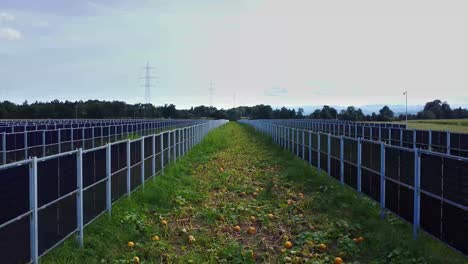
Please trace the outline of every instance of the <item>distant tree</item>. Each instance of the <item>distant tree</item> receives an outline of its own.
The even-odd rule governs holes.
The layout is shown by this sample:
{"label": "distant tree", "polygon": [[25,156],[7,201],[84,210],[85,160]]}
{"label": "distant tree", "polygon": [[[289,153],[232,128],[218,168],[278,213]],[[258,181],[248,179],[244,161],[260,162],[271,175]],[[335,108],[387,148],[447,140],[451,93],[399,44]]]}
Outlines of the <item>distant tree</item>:
{"label": "distant tree", "polygon": [[451,109],[449,104],[438,99],[435,100],[430,102],[427,102],[425,106],[424,105],[424,110],[419,112],[418,113],[416,117],[419,119],[444,119],[457,118],[458,114],[462,112],[461,109],[457,111],[457,113]]}
{"label": "distant tree", "polygon": [[320,115],[321,119],[335,119],[337,116],[337,110],[333,108],[326,105],[324,105],[321,111]]}
{"label": "distant tree", "polygon": [[463,109],[460,107],[458,108],[453,110],[452,117],[458,119],[464,119],[468,118],[468,109]]}
{"label": "distant tree", "polygon": [[316,109],[311,115],[310,113],[310,118],[315,119],[320,119],[321,117],[321,111],[320,109]]}
{"label": "distant tree", "polygon": [[435,100],[430,102],[427,102],[425,105],[424,110],[418,113],[418,118],[425,119],[437,119],[452,118],[452,111],[449,104],[438,99]]}
{"label": "distant tree", "polygon": [[239,109],[235,108],[231,109],[230,108],[227,112],[227,119],[229,119],[231,121],[236,121],[240,119],[240,113]]}
{"label": "distant tree", "polygon": [[257,119],[268,119],[272,118],[273,114],[273,111],[270,105],[257,105],[253,107],[253,109],[252,118]]}
{"label": "distant tree", "polygon": [[191,112],[194,114],[194,116],[203,117],[208,117],[210,112],[210,108],[203,105],[202,106],[198,106],[194,108],[193,107]]}
{"label": "distant tree", "polygon": [[217,110],[213,112],[211,117],[215,119],[228,119],[228,115],[226,111],[223,109],[219,110]]}
{"label": "distant tree", "polygon": [[273,112],[273,118],[280,119],[289,119],[297,117],[294,109],[289,109],[285,107],[280,108],[282,109],[275,109]]}
{"label": "distant tree", "polygon": [[[242,106],[231,109],[217,109],[216,107],[198,106],[183,110],[177,108],[172,104],[160,106],[155,106],[151,104],[130,104],[120,101],[102,101],[98,100],[78,101],[75,102],[54,100],[50,102],[37,102],[30,103],[26,101],[20,104],[17,104],[7,101],[0,102],[0,119],[71,119],[75,118],[75,106],[78,106],[78,114],[79,118],[90,118],[94,119],[107,118],[200,118],[227,118],[231,120],[237,120],[241,118],[262,119],[276,118],[280,119],[303,118],[304,114],[303,109],[289,109],[285,107],[273,110],[270,105]],[[447,102],[443,102],[439,100],[434,100],[426,104],[424,110],[415,115],[409,115],[408,119],[463,118],[468,118],[468,110],[460,108],[452,110]],[[372,115],[365,116],[361,110],[351,106],[340,112],[339,117],[341,119],[353,121],[359,121],[363,120],[372,121],[382,120],[386,121],[394,118],[393,112],[387,107],[382,108],[377,116],[374,112]],[[325,105],[322,109],[317,109],[307,117],[315,119],[334,119],[338,116],[336,109]],[[405,116],[401,115],[397,118],[404,120]]]}
{"label": "distant tree", "polygon": [[441,116],[438,118],[444,119],[448,119],[452,118],[452,112],[453,112],[450,106],[447,102],[443,102],[441,106]]}
{"label": "distant tree", "polygon": [[[423,112],[431,112],[435,118],[439,118],[441,115],[441,107],[442,103],[440,99],[439,101],[438,99],[430,102],[426,102]],[[424,113],[423,116],[425,116]]]}
{"label": "distant tree", "polygon": [[417,119],[437,119],[437,115],[433,112],[429,110],[425,111],[418,112],[417,117]]}
{"label": "distant tree", "polygon": [[346,110],[342,110],[339,116],[340,116],[340,119],[351,121],[361,121],[365,119],[365,117],[361,109],[357,109],[353,106],[349,106]]}
{"label": "distant tree", "polygon": [[304,109],[303,108],[299,108],[297,113],[296,117],[300,119],[304,118],[303,112],[304,114]]}
{"label": "distant tree", "polygon": [[389,121],[393,120],[394,116],[394,114],[392,110],[387,106],[384,106],[383,108],[379,110],[378,121]]}
{"label": "distant tree", "polygon": [[164,118],[176,118],[176,106],[172,104],[168,105],[166,104],[162,107],[162,111],[161,111]]}

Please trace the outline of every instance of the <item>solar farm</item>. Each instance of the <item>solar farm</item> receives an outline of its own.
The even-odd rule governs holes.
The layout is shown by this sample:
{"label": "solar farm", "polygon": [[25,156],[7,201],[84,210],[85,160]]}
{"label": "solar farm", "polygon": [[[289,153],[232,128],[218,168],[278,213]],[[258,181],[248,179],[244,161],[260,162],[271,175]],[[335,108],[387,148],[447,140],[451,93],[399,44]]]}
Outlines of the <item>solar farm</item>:
{"label": "solar farm", "polygon": [[164,173],[164,168],[188,151],[204,137],[209,131],[226,121],[174,120],[135,121],[131,120],[83,120],[77,121],[51,120],[38,121],[6,121],[1,124],[3,164],[0,168],[0,178],[2,189],[0,228],[0,254],[7,263],[18,263],[37,262],[40,256],[45,254],[71,235],[78,233],[80,244],[83,245],[83,228],[105,212],[111,212],[113,203],[125,196],[130,197],[131,192],[144,185],[145,181],[158,174]]}
{"label": "solar farm", "polygon": [[420,228],[466,254],[468,250],[467,244],[459,232],[458,228],[464,226],[468,220],[467,207],[468,198],[466,177],[468,172],[468,134],[454,133],[439,131],[407,130],[404,125],[380,124],[345,124],[338,122],[293,120],[245,121],[271,136],[275,143],[288,150],[339,181],[368,196],[380,204],[382,215],[388,210],[413,225],[413,233],[416,238]]}
{"label": "solar farm", "polygon": [[464,33],[468,24],[468,0],[441,1],[199,0],[138,0],[0,0],[0,264],[379,264],[468,264],[468,38]]}
{"label": "solar farm", "polygon": [[[44,261],[54,259],[54,249],[72,239],[73,248],[86,250],[85,228],[104,215],[113,218],[113,206],[124,199],[132,200],[133,193],[145,192],[145,185],[157,184],[157,179],[184,157],[212,131],[228,126],[226,120],[10,120],[0,122],[1,146],[0,178],[2,189],[0,228],[0,253],[5,263],[37,263],[42,256],[52,255]],[[264,137],[307,164],[309,173],[313,170],[335,181],[338,185],[351,187],[356,194],[363,194],[373,200],[379,209],[377,218],[387,218],[389,214],[412,227],[411,236],[415,241],[419,241],[422,233],[440,241],[456,252],[467,255],[468,247],[460,233],[466,232],[468,195],[466,176],[468,172],[468,134],[407,129],[405,124],[368,123],[322,120],[272,120],[240,120],[244,127],[253,127],[264,135],[249,135],[253,137]],[[254,189],[254,198],[262,192],[264,186]],[[223,220],[225,226],[242,222],[239,218],[229,223]],[[250,222],[248,232],[254,234],[254,223]],[[298,238],[289,237],[286,242],[298,243]],[[245,191],[232,190],[233,194],[247,195]],[[229,192],[223,187],[217,187],[217,191],[224,193]],[[300,203],[300,200],[290,199],[288,203]],[[225,170],[222,166],[218,172],[222,176]],[[255,262],[265,261],[254,257]]]}

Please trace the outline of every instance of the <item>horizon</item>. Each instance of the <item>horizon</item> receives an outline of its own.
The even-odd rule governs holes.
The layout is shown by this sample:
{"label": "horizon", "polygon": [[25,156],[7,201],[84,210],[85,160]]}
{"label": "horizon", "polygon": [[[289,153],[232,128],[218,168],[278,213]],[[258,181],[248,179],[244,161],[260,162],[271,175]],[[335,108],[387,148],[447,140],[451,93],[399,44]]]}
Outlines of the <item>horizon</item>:
{"label": "horizon", "polygon": [[[377,114],[385,105],[393,111],[395,115],[404,114],[408,108],[407,113],[411,115],[417,114],[419,112],[424,110],[425,104],[417,105],[399,105],[383,104],[363,105],[359,106],[355,105],[339,106],[341,105],[313,105],[291,106],[278,106],[260,103],[253,105],[241,105],[234,107],[227,107],[227,108],[212,106],[216,109],[221,110],[227,110],[242,107],[252,107],[260,105],[265,105],[269,106],[274,110],[279,110],[284,107],[290,110],[298,111],[299,109],[303,109],[303,113],[306,115],[312,114],[316,109],[321,110],[325,106],[333,108],[340,112],[347,109],[349,107],[353,107],[357,110],[359,109],[366,115]],[[56,99],[51,101],[41,101],[29,102],[25,101],[21,103],[11,102],[19,106],[25,103],[32,105],[37,103],[42,104],[47,104],[57,100],[61,103],[85,103],[90,101],[107,102],[121,102],[130,105],[136,105],[140,104],[145,105],[145,103],[138,103],[132,104],[128,102],[120,100],[107,100],[91,99],[74,101],[68,100],[60,100]],[[179,110],[189,110],[198,107],[211,107],[210,105],[194,105],[187,107],[181,107],[177,108],[177,105],[173,105]],[[460,108],[467,109],[468,105],[456,104],[451,105],[450,102],[447,102],[450,106],[452,110]],[[158,105],[150,104],[154,107],[162,107],[172,104],[166,104]],[[439,99],[435,99],[431,101],[438,100]],[[1,100],[0,103],[4,103]]]}
{"label": "horizon", "polygon": [[218,108],[231,108],[236,105],[254,105],[259,103],[292,107],[324,105],[346,106],[387,105],[405,105],[403,92],[408,91],[408,106],[419,106],[437,98],[452,105],[468,105],[468,80],[465,76],[468,57],[468,37],[461,33],[468,22],[467,3],[460,1],[447,1],[442,5],[435,1],[396,1],[386,4],[377,4],[369,0],[346,3],[337,6],[319,1],[298,1],[286,4],[280,1],[217,1],[205,0],[194,3],[182,1],[146,1],[138,2],[127,0],[109,1],[63,1],[45,0],[39,3],[29,0],[3,2],[0,8],[0,94],[1,99],[19,103],[24,101],[85,100],[91,97],[101,100],[115,100],[133,103],[144,102],[143,69],[147,62],[156,69],[152,73],[155,77],[151,103],[155,105],[173,104],[186,109],[196,105],[209,105],[209,83],[214,82],[213,105]]}

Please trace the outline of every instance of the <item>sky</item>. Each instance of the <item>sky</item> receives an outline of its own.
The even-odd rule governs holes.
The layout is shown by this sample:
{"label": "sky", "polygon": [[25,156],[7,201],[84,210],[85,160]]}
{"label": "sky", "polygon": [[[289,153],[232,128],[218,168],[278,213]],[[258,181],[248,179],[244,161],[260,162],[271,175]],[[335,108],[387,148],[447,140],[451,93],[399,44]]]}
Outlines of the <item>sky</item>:
{"label": "sky", "polygon": [[120,100],[132,103],[144,102],[144,67],[148,61],[153,68],[151,102],[156,105],[172,103],[181,108],[209,104],[209,86],[213,83],[213,106],[228,108],[240,105],[270,104],[275,106],[340,105],[405,104],[404,91],[408,91],[408,103],[412,105],[421,104],[437,98],[452,104],[468,105],[468,1],[464,0],[397,0],[391,1],[357,0],[353,1],[279,0],[98,0],[91,1],[62,0],[0,0],[0,100],[8,100],[19,103],[24,101],[75,100],[99,99],[104,100]]}

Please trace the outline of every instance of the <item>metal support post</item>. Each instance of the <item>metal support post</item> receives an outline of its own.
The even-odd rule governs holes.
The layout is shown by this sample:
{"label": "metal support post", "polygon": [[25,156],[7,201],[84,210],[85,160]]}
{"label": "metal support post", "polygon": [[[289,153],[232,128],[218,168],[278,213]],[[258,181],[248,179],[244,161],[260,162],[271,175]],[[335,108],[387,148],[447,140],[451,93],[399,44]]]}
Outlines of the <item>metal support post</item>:
{"label": "metal support post", "polygon": [[317,167],[319,172],[320,172],[322,168],[321,167],[321,141],[320,132],[318,132],[317,137],[317,150],[318,154],[317,157]]}
{"label": "metal support post", "polygon": [[92,144],[92,148],[95,148],[95,134],[94,127],[91,127],[91,132]]}
{"label": "metal support post", "polygon": [[309,164],[312,164],[312,132],[310,131],[308,131],[309,137],[309,161],[308,159]]}
{"label": "metal support post", "polygon": [[390,128],[388,128],[388,144],[392,145],[392,139],[391,141],[392,137],[391,138],[392,135],[392,129]]}
{"label": "metal support post", "polygon": [[37,158],[33,157],[30,164],[29,175],[29,184],[30,196],[29,194],[30,202],[30,208],[31,212],[30,223],[30,250],[31,260],[33,264],[39,264],[39,260],[38,239],[39,241],[38,232],[38,197],[37,188],[38,184],[37,177]]}
{"label": "metal support post", "polygon": [[6,149],[6,134],[4,131],[2,134],[2,159],[3,163],[1,164],[6,164],[6,158],[7,154]]}
{"label": "metal support post", "polygon": [[431,151],[432,149],[432,130],[429,130],[428,133],[428,150]]}
{"label": "metal support post", "polygon": [[331,176],[331,139],[330,134],[327,134],[327,146],[328,144],[327,149],[327,170],[329,175]]}
{"label": "metal support post", "polygon": [[385,193],[386,189],[385,187],[386,183],[385,176],[385,145],[384,143],[380,143],[381,148],[380,149],[381,155],[380,153],[381,158],[380,163],[380,209],[380,215],[382,219],[385,217],[385,207],[386,209],[385,200]]}
{"label": "metal support post", "polygon": [[130,198],[131,192],[131,161],[130,156],[131,158],[131,152],[130,139],[127,139],[127,175],[126,182],[127,192],[128,198]]}
{"label": "metal support post", "polygon": [[171,138],[171,133],[173,132],[169,131],[168,132],[168,152],[167,150],[168,156],[168,164],[172,163],[171,162],[171,143],[172,145]]}
{"label": "metal support post", "polygon": [[403,129],[400,128],[400,146],[403,146]]}
{"label": "metal support post", "polygon": [[361,170],[362,162],[362,139],[360,138],[358,138],[358,145],[357,152],[358,150],[357,157],[357,190],[360,194],[361,190],[361,186],[362,168]]}
{"label": "metal support post", "polygon": [[24,133],[24,142],[25,150],[24,148],[25,154],[25,158],[23,159],[27,159],[29,158],[28,155],[28,133],[26,130]]}
{"label": "metal support post", "polygon": [[302,130],[302,159],[305,160],[305,132],[306,131]]}
{"label": "metal support post", "polygon": [[85,129],[83,126],[82,131],[82,147],[80,148],[86,149],[85,140]]}
{"label": "metal support post", "polygon": [[299,158],[300,150],[300,140],[299,133],[299,129],[296,129],[296,154]]}
{"label": "metal support post", "polygon": [[141,176],[140,174],[141,180],[141,184],[144,189],[145,179],[145,147],[144,140],[145,142],[145,137],[142,137],[141,140]]}
{"label": "metal support post", "polygon": [[79,148],[78,152],[77,153],[77,188],[78,190],[76,198],[77,198],[77,242],[79,247],[82,248],[83,246],[83,191],[82,158],[82,148]]}
{"label": "metal support post", "polygon": [[155,180],[156,170],[156,140],[156,136],[154,133],[152,136],[152,175],[154,178]]}
{"label": "metal support post", "polygon": [[344,139],[343,134],[340,138],[340,181],[343,186],[344,184]]}
{"label": "metal support post", "polygon": [[178,147],[178,155],[179,159],[182,154],[182,148],[184,144],[184,141],[182,141],[182,137],[183,127],[182,129],[178,129],[178,140],[179,138]]}
{"label": "metal support post", "polygon": [[46,155],[46,132],[44,129],[42,132],[42,157],[45,157]]}
{"label": "metal support post", "polygon": [[58,153],[61,153],[61,129],[59,129],[55,131],[58,131],[58,136],[57,134],[58,138],[58,142],[57,140],[58,144]]}
{"label": "metal support post", "polygon": [[161,139],[161,144],[160,142],[161,146],[161,175],[164,175],[164,141],[163,134],[165,133],[161,133],[160,135]]}
{"label": "metal support post", "polygon": [[174,163],[176,162],[177,156],[177,145],[178,147],[177,138],[177,131],[179,130],[174,130],[173,133],[174,133],[173,137],[174,145],[173,145]]}
{"label": "metal support post", "polygon": [[450,131],[445,132],[447,133],[447,154],[449,154],[450,156],[451,152],[451,144]]}
{"label": "metal support post", "polygon": [[420,159],[421,155],[419,150],[415,148],[414,151],[414,176],[415,174],[414,181],[414,199],[413,226],[413,236],[415,240],[418,236],[418,233],[420,225]]}
{"label": "metal support post", "polygon": [[108,216],[110,217],[112,213],[112,190],[111,165],[111,146],[109,143],[106,147],[106,178],[107,176],[106,185],[106,207],[108,212]]}

